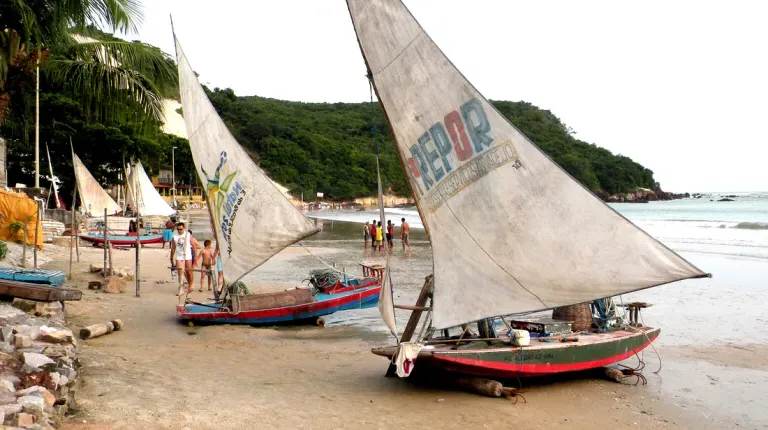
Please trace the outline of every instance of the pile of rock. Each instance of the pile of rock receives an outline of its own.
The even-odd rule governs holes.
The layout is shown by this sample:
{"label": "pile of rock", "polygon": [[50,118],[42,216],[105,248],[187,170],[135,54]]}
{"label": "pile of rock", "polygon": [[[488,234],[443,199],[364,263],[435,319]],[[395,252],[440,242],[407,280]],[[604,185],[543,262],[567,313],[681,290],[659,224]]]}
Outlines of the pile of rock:
{"label": "pile of rock", "polygon": [[64,327],[64,313],[60,302],[38,302],[16,299],[12,304],[0,304],[0,424],[28,428],[50,428],[59,425],[66,414],[75,407],[74,388],[80,367],[77,355],[76,339],[72,332]]}

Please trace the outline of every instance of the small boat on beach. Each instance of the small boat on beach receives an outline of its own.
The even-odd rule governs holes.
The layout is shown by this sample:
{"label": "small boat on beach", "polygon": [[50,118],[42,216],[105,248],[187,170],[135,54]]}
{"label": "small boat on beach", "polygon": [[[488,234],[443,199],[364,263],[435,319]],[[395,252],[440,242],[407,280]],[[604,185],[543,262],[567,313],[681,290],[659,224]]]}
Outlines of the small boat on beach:
{"label": "small boat on beach", "polygon": [[[126,246],[135,247],[137,243],[136,234],[119,235],[107,234],[108,241],[111,245],[116,246],[124,247]],[[157,233],[155,234],[143,234],[139,237],[139,241],[142,246],[153,244],[163,244],[163,234]],[[80,239],[86,242],[96,245],[103,245],[105,241],[105,238],[103,234],[95,233],[79,234]]]}
{"label": "small boat on beach", "polygon": [[256,164],[232,136],[207,97],[174,34],[179,75],[180,96],[192,154],[199,177],[204,185],[212,229],[218,248],[226,286],[220,297],[209,303],[194,302],[186,298],[183,304],[177,305],[177,314],[182,321],[233,324],[261,324],[313,322],[323,325],[322,316],[340,311],[376,306],[382,282],[351,283],[338,289],[309,287],[272,290],[263,284],[246,285],[241,279],[283,249],[319,231],[316,224],[295,207]]}
{"label": "small boat on beach", "polygon": [[[629,304],[630,320],[625,321],[612,297],[677,281],[709,276],[617,213],[570,176],[509,122],[451,63],[400,0],[346,0],[371,84],[383,108],[433,251],[433,275],[428,276],[414,306],[394,305],[389,273],[384,276],[379,307],[384,321],[395,337],[397,344],[373,348],[373,353],[390,359],[389,375],[408,376],[415,365],[464,374],[502,378],[545,375],[607,366],[637,354],[658,338],[660,329],[645,327],[637,317],[646,303]],[[398,336],[394,308],[413,311],[403,332]],[[532,314],[555,309],[551,321],[537,323],[525,320]],[[482,34],[467,34],[472,43],[482,43]],[[530,67],[518,61],[516,67]]]}

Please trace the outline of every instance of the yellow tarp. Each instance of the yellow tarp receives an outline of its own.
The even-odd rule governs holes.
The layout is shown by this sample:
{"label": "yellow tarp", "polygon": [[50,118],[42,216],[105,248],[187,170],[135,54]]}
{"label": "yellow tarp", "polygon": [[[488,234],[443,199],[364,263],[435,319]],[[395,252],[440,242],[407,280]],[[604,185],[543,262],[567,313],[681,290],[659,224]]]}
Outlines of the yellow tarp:
{"label": "yellow tarp", "polygon": [[[43,248],[43,240],[42,223],[37,223],[37,218],[38,205],[33,199],[29,198],[26,194],[9,192],[0,189],[0,239],[8,241],[12,241],[21,243],[24,239],[24,231],[23,227],[14,232],[9,226],[17,221],[23,225],[26,221],[27,227],[27,243],[31,245],[35,243],[35,237],[39,249]],[[36,223],[38,225],[37,234],[35,234]]]}

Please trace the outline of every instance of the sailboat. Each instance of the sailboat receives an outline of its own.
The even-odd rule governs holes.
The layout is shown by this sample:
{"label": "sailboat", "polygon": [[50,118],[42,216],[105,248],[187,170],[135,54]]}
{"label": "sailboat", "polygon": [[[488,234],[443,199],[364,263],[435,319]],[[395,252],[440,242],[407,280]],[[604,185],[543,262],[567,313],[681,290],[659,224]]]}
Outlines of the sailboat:
{"label": "sailboat", "polygon": [[285,248],[319,231],[317,227],[283,195],[232,136],[208,99],[174,34],[182,109],[192,154],[198,175],[204,185],[212,228],[218,247],[227,289],[219,300],[209,303],[186,302],[177,306],[177,314],[181,320],[221,323],[264,324],[283,322],[312,321],[323,324],[322,316],[343,310],[376,306],[381,284],[346,291],[323,293],[314,288],[272,289],[265,285],[253,286],[253,292],[241,281],[243,277]]}
{"label": "sailboat", "polygon": [[[123,210],[100,185],[84,165],[80,159],[73,151],[73,163],[81,204],[86,213],[91,215],[90,219],[99,222],[103,222],[103,216],[105,209],[108,215],[107,226],[107,239],[113,246],[136,246],[136,236],[128,234],[128,227],[132,219],[118,215]],[[78,235],[81,239],[94,245],[103,245],[105,241],[104,231],[98,232],[89,231],[85,234]],[[163,243],[162,233],[149,232],[140,236],[141,245],[158,244]],[[145,190],[136,187],[140,192]],[[133,179],[138,184],[139,180]]]}
{"label": "sailboat", "polygon": [[[587,303],[685,279],[709,276],[621,216],[571,177],[498,112],[458,70],[431,39],[400,0],[346,0],[368,72],[387,117],[425,229],[433,248],[433,276],[428,277],[415,306],[401,306],[414,311],[397,345],[374,348],[372,352],[399,363],[398,375],[407,376],[413,363],[468,374],[501,377],[541,375],[594,368],[618,362],[646,348],[661,332],[656,328],[618,323],[581,336],[545,336],[525,346],[524,334],[510,324],[533,312]],[[389,283],[385,282],[380,307],[385,322],[397,339],[397,329]],[[425,323],[414,341],[414,335],[422,315]],[[499,336],[499,328],[508,325],[509,336]]]}
{"label": "sailboat", "polygon": [[[142,216],[159,216],[168,217],[172,215],[176,212],[163,198],[158,192],[143,167],[142,163],[138,161],[130,169],[127,182],[129,187],[135,187],[138,193],[129,192],[125,195],[127,203],[132,205]],[[136,193],[139,197],[134,197]]]}

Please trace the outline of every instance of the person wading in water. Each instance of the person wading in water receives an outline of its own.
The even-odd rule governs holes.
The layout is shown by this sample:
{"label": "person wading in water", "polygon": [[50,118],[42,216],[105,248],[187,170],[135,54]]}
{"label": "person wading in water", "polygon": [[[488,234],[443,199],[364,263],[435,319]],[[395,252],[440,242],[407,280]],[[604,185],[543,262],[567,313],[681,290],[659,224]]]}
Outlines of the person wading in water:
{"label": "person wading in water", "polygon": [[409,241],[410,225],[406,222],[405,218],[401,218],[401,236],[403,248],[404,252],[407,245],[409,252],[411,248]]}

